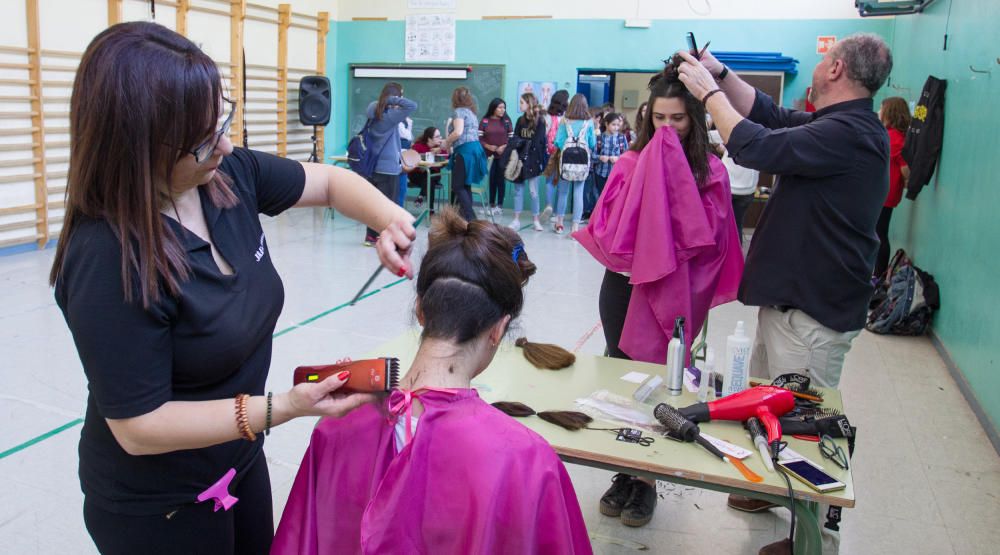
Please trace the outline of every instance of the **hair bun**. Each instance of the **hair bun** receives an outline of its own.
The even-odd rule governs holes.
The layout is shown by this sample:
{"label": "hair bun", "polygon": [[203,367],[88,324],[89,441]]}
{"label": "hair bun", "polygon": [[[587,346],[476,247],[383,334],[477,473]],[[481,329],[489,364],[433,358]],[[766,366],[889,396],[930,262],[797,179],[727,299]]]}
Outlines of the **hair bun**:
{"label": "hair bun", "polygon": [[466,236],[470,230],[469,222],[465,221],[452,207],[448,207],[437,213],[430,230],[429,235],[429,244],[432,246],[442,241]]}
{"label": "hair bun", "polygon": [[678,68],[680,64],[685,61],[678,53],[669,58],[664,60],[664,69],[655,75],[649,80],[648,85],[650,88],[659,81],[664,80],[666,84],[680,83]]}

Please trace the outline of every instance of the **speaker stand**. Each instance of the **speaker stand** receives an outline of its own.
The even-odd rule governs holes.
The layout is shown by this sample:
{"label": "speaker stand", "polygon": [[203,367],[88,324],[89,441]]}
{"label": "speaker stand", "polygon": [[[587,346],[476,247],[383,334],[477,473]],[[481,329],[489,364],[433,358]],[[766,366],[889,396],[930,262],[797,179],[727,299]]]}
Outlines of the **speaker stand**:
{"label": "speaker stand", "polygon": [[308,162],[316,163],[320,163],[320,160],[318,159],[317,150],[318,143],[317,138],[317,132],[318,126],[313,126],[313,133],[311,137],[312,145],[312,151],[310,156]]}

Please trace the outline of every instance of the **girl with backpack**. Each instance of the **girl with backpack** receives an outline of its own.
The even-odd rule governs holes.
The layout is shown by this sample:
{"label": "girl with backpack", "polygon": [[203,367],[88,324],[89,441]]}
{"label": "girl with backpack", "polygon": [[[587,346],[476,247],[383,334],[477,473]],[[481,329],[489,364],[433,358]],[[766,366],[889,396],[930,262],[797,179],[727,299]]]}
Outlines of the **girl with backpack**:
{"label": "girl with backpack", "polygon": [[[558,128],[569,102],[569,92],[563,89],[554,92],[543,118],[546,126],[546,165],[552,156],[556,155],[556,149],[554,142]],[[555,171],[546,182],[546,205],[540,217],[543,221],[552,213],[555,194],[555,183],[558,179]]]}
{"label": "girl with backpack", "polygon": [[475,220],[472,199],[471,186],[477,184],[486,176],[487,170],[486,154],[479,140],[478,131],[478,119],[475,113],[476,107],[474,98],[467,87],[461,86],[453,90],[452,97],[453,116],[449,124],[449,132],[442,147],[453,149],[448,166],[452,173],[452,187],[458,200],[462,217],[468,221]]}
{"label": "girl with backpack", "polygon": [[494,98],[489,105],[486,114],[482,119],[479,126],[479,139],[488,156],[492,161],[489,172],[489,200],[491,213],[495,216],[501,214],[504,201],[506,185],[504,177],[504,166],[500,161],[514,132],[512,122],[506,110],[506,103],[500,98]]}
{"label": "girl with backpack", "polygon": [[571,100],[564,119],[558,128],[554,144],[560,152],[560,179],[558,185],[558,200],[554,230],[559,235],[565,230],[563,223],[570,187],[573,192],[573,223],[572,232],[579,232],[584,206],[584,183],[590,172],[591,155],[596,145],[595,135],[586,98],[583,94],[575,94]]}
{"label": "girl with backpack", "polygon": [[519,217],[524,205],[524,187],[528,186],[532,204],[533,226],[534,231],[543,231],[539,218],[539,188],[544,182],[542,171],[545,165],[546,145],[545,123],[534,93],[524,93],[519,100],[519,106],[523,114],[517,121],[514,130],[514,136],[511,142],[513,150],[510,156],[515,152],[522,163],[521,171],[514,181],[514,219],[508,226],[517,231],[521,228]]}
{"label": "girl with backpack", "polygon": [[[368,179],[374,186],[388,198],[396,200],[402,172],[401,157],[402,150],[400,141],[399,124],[405,121],[417,108],[417,104],[413,101],[403,97],[403,87],[398,83],[390,82],[385,84],[377,101],[371,103],[367,109],[367,116],[370,122],[369,135],[371,144],[381,145],[374,171]],[[378,238],[378,232],[370,227],[366,230],[364,246],[373,246]]]}

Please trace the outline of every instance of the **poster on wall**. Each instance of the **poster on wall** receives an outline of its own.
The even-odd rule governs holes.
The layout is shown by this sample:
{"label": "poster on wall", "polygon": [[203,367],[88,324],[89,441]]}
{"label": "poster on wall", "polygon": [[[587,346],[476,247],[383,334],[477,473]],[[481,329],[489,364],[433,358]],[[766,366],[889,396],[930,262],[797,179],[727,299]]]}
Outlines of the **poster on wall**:
{"label": "poster on wall", "polygon": [[836,36],[818,36],[817,39],[816,54],[826,54],[833,46],[836,42]]}
{"label": "poster on wall", "polygon": [[405,45],[405,62],[455,61],[455,19],[453,14],[420,14],[406,16]]}
{"label": "poster on wall", "polygon": [[408,0],[408,9],[429,9],[454,10],[456,6],[456,0]]}
{"label": "poster on wall", "polygon": [[[535,95],[538,100],[539,104],[543,110],[547,109],[552,96],[557,89],[557,83],[553,81],[518,81],[517,94],[518,99],[525,93],[531,93]],[[519,103],[517,111],[520,112]]]}

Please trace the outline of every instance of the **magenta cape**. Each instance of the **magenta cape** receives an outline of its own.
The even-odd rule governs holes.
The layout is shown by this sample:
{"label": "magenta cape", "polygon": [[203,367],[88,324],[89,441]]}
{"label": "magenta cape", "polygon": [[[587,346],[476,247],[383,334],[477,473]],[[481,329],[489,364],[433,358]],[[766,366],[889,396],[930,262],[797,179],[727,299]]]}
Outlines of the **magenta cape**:
{"label": "magenta cape", "polygon": [[392,423],[379,409],[369,404],[340,419],[325,419],[316,427],[287,502],[272,547],[271,554],[395,554],[592,553],[589,537],[569,476],[552,448],[540,436],[481,400],[475,390],[460,389],[451,394],[434,391],[421,392],[419,398],[425,409],[410,443],[396,454]]}
{"label": "magenta cape", "polygon": [[633,287],[619,348],[635,360],[665,364],[666,348],[677,316],[684,316],[686,340],[688,349],[704,322],[710,308],[735,299],[744,263],[733,213],[728,175],[722,162],[710,155],[710,177],[706,186],[698,189],[676,133],[671,127],[665,126],[656,132],[649,144],[638,154],[631,151],[622,156],[614,166],[587,227],[573,235],[602,265],[615,272],[629,274]]}

